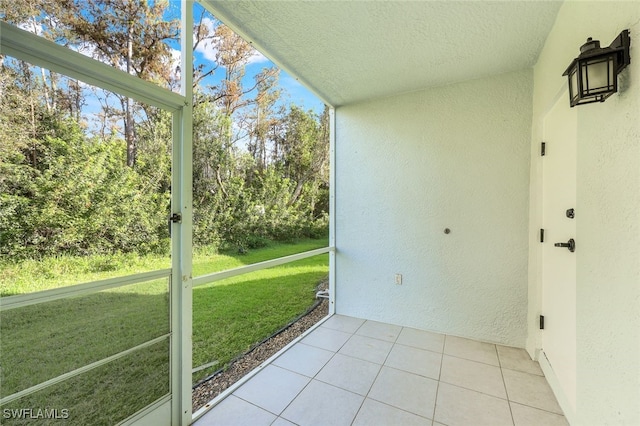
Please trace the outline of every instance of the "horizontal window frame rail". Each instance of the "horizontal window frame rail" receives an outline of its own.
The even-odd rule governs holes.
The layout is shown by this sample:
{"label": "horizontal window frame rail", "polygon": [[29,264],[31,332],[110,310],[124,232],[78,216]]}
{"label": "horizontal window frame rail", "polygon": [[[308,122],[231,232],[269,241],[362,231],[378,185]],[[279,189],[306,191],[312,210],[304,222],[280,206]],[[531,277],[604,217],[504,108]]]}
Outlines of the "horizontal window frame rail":
{"label": "horizontal window frame rail", "polygon": [[[171,280],[172,269],[164,269],[154,271],[135,274],[122,277],[118,277],[84,283],[35,292],[3,297],[0,298],[0,312],[22,307],[72,297],[94,293],[104,290],[153,280],[161,278],[167,278]],[[170,282],[168,288],[170,288]]]}
{"label": "horizontal window frame rail", "polygon": [[153,345],[167,339],[171,340],[171,333],[167,333],[163,335],[138,345],[92,363],[68,372],[33,386],[0,399],[0,406],[49,387],[89,371],[137,351]]}
{"label": "horizontal window frame rail", "polygon": [[311,257],[332,252],[336,249],[332,247],[325,247],[265,261],[239,267],[196,277],[193,278],[193,287],[195,287],[207,284],[229,278],[289,263]]}
{"label": "horizontal window frame rail", "polygon": [[131,98],[143,103],[173,112],[183,107],[187,101],[184,96],[170,91],[152,83],[101,62],[24,30],[6,22],[0,21],[0,54],[8,55],[13,57],[87,83]]}

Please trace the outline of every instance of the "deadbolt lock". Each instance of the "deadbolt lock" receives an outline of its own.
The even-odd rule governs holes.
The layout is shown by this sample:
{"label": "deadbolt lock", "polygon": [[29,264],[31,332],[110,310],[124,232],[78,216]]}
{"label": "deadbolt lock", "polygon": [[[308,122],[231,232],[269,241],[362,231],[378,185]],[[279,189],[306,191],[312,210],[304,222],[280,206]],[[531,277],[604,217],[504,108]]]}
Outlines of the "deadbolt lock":
{"label": "deadbolt lock", "polygon": [[572,219],[576,218],[575,217],[575,212],[574,208],[571,208],[566,210],[566,217]]}

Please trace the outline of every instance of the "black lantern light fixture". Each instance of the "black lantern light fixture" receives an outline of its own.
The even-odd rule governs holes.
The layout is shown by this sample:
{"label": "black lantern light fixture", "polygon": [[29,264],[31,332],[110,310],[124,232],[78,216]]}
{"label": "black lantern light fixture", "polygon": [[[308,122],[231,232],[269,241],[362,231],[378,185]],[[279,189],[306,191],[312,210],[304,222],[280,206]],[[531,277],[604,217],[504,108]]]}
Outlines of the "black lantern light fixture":
{"label": "black lantern light fixture", "polygon": [[629,50],[630,44],[629,31],[624,29],[609,47],[601,48],[600,42],[589,37],[586,43],[580,47],[580,55],[574,59],[562,76],[568,76],[570,103],[571,107],[594,102],[604,102],[609,96],[618,91],[617,76],[630,62]]}

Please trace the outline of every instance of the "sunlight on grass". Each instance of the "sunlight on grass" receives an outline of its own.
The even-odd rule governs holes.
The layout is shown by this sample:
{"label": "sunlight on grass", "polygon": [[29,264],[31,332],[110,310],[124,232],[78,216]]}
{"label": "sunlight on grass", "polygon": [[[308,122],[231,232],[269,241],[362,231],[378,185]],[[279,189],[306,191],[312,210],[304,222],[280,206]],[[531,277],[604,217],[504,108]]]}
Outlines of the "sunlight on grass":
{"label": "sunlight on grass", "polygon": [[83,257],[69,256],[51,257],[40,260],[27,260],[15,263],[5,262],[0,263],[0,296],[28,293],[71,285],[162,269],[170,268],[170,258],[150,255],[146,256],[139,256],[135,254],[115,254],[110,256],[104,255],[99,255]]}
{"label": "sunlight on grass", "polygon": [[328,255],[324,254],[283,265],[227,279],[195,288],[193,296],[193,367],[215,361],[219,362],[213,367],[193,374],[194,383],[226,365],[233,359],[278,330],[303,313],[314,303],[316,287],[328,274]]}
{"label": "sunlight on grass", "polygon": [[110,426],[125,419],[168,393],[170,389],[169,339],[137,351],[92,370],[6,404],[1,407],[3,413],[7,410],[18,410],[28,408],[46,407],[50,409],[57,409],[59,413],[67,409],[68,419],[46,419],[36,420],[15,418],[2,420],[2,425],[66,425],[83,426],[87,425]]}
{"label": "sunlight on grass", "polygon": [[[18,262],[0,261],[0,297],[27,293],[132,274],[170,268],[170,257],[154,255],[140,256],[136,254],[115,254],[113,255],[100,255],[81,257],[69,256],[51,257],[40,260],[27,260]],[[229,253],[218,253],[207,247],[195,249],[193,257],[193,277],[302,252],[328,246],[328,239],[305,239],[292,244],[273,243],[269,246],[261,249],[252,250],[245,254]]]}
{"label": "sunlight on grass", "polygon": [[[73,297],[11,309],[0,313],[0,345],[1,349],[0,397],[4,397],[168,334],[170,330],[168,277],[80,296]],[[68,410],[67,424],[79,425],[96,424],[112,424],[127,417],[169,392],[169,337],[163,341],[131,353],[97,368],[3,405],[2,410],[36,407],[48,407]],[[3,419],[3,424],[33,424],[24,419]]]}
{"label": "sunlight on grass", "polygon": [[0,372],[0,398],[115,354],[163,335],[169,333],[169,306],[168,279],[161,279],[121,287],[81,296],[62,299],[8,310],[0,313],[0,341],[2,365]]}
{"label": "sunlight on grass", "polygon": [[328,245],[328,239],[305,239],[292,244],[275,243],[267,247],[250,251],[245,254],[227,253],[220,254],[207,252],[206,248],[202,249],[198,249],[194,252],[193,265],[193,275],[194,277],[256,263],[329,246]]}
{"label": "sunlight on grass", "polygon": [[[1,398],[169,333],[169,304],[168,279],[158,279],[81,296],[62,299],[0,312],[0,365]],[[328,274],[328,253],[196,287],[193,291],[193,367],[215,361],[219,363],[192,376],[194,383],[219,369],[305,312],[314,303],[316,287]],[[168,392],[169,350],[167,341],[137,351],[90,371],[0,407],[4,409],[47,406],[70,409],[68,424],[101,424],[106,419],[119,421]],[[118,255],[80,258],[62,257],[0,265],[1,290],[3,295],[11,295],[169,267],[167,258],[148,256]],[[276,244],[244,254],[227,253],[219,254],[202,247],[194,255],[194,276],[215,272],[324,247],[328,244],[326,240],[302,240],[296,244]],[[9,424],[24,424],[13,420]]]}

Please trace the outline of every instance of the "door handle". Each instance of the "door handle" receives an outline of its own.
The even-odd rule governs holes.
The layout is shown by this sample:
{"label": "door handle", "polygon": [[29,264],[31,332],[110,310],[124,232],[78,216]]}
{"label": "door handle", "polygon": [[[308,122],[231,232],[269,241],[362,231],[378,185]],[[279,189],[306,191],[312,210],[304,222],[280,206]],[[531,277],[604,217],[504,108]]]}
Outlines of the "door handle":
{"label": "door handle", "polygon": [[575,252],[575,248],[576,246],[575,241],[572,237],[567,243],[555,243],[554,246],[557,247],[561,247],[568,248],[570,252]]}

